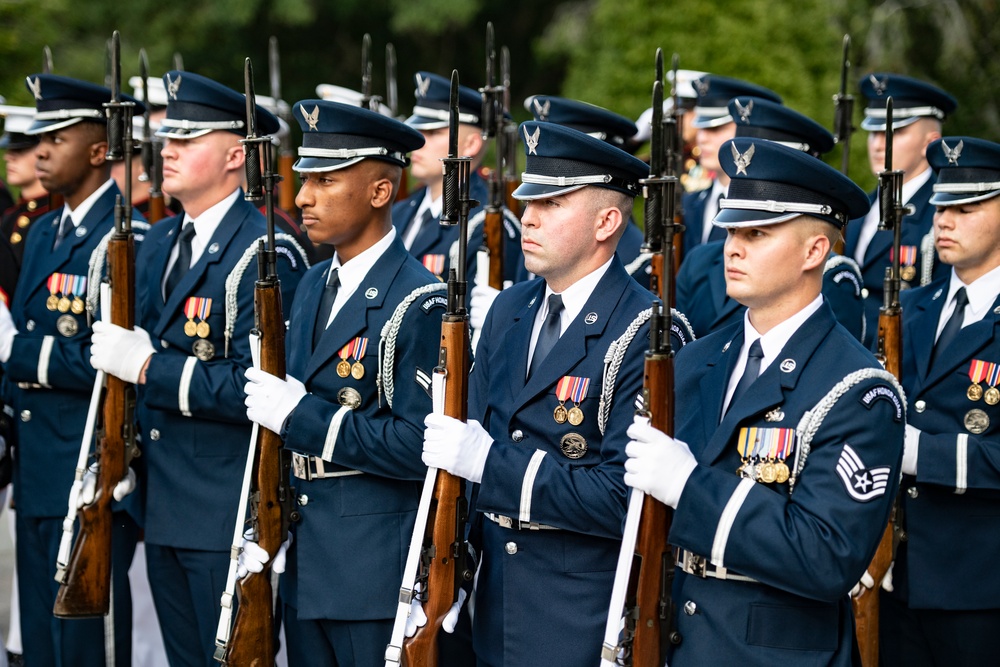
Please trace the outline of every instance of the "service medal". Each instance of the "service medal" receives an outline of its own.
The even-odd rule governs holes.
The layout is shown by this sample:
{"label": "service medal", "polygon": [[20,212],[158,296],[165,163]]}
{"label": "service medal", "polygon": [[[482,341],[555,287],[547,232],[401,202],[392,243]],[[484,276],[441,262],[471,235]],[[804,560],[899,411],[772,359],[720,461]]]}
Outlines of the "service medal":
{"label": "service medal", "polygon": [[57,310],[62,313],[66,313],[69,312],[71,305],[71,301],[67,296],[63,296],[59,298],[57,305]]}
{"label": "service medal", "polygon": [[197,313],[197,297],[189,297],[185,302],[183,310],[184,314],[187,318],[187,321],[184,326],[184,331],[185,335],[194,338],[197,334],[197,323],[194,321]]}
{"label": "service medal", "polygon": [[982,381],[987,379],[991,372],[997,365],[981,360],[973,359],[970,363],[968,374],[972,384],[969,387],[966,394],[968,399],[972,401],[979,401],[983,396],[984,392],[980,384]]}
{"label": "service medal", "polygon": [[584,420],[584,414],[582,410],[578,407],[575,406],[568,411],[568,420],[571,425],[575,426],[579,426]]}
{"label": "service medal", "polygon": [[990,363],[988,367],[987,376],[987,382],[990,388],[985,391],[985,400],[988,405],[995,405],[1000,402],[1000,390],[997,389],[997,385],[1000,380],[1000,364],[994,363]]}
{"label": "service medal", "polygon": [[[900,248],[900,279],[907,281],[911,281],[915,279],[917,274],[917,269],[915,265],[918,258],[918,248],[914,245],[902,245]],[[890,249],[890,261],[894,261],[894,249]]]}
{"label": "service medal", "polygon": [[971,384],[967,390],[966,394],[968,399],[972,401],[976,401],[980,400],[983,396],[984,392],[982,388],[979,384]]}
{"label": "service medal", "polygon": [[995,387],[991,387],[985,392],[984,399],[987,404],[992,406],[1000,403],[1000,391]]}
{"label": "service medal", "polygon": [[59,299],[55,294],[51,294],[46,300],[46,308],[51,311],[56,311]]}
{"label": "service medal", "polygon": [[775,463],[768,461],[760,465],[761,475],[760,473],[760,478],[763,483],[772,483],[776,481],[777,475]]}
{"label": "service medal", "polygon": [[781,461],[776,464],[776,482],[780,484],[781,483],[785,483],[789,479],[790,473],[789,469],[786,463]]}
{"label": "service medal", "polygon": [[558,424],[563,424],[567,422],[568,416],[568,412],[564,405],[560,404],[554,410],[553,415],[554,421]]}
{"label": "service medal", "polygon": [[364,367],[361,363],[356,361],[355,363],[351,365],[351,375],[354,379],[359,380],[363,378],[365,373]]}
{"label": "service medal", "polygon": [[358,391],[351,387],[344,387],[339,390],[337,397],[339,404],[352,410],[354,410],[361,406],[362,402],[362,397]]}
{"label": "service medal", "polygon": [[195,337],[197,332],[197,327],[196,323],[192,320],[188,320],[184,325],[184,332],[186,336],[191,337]]}
{"label": "service medal", "polygon": [[83,314],[85,310],[85,304],[83,300],[77,296],[72,300],[70,308],[72,313],[79,315]]}
{"label": "service medal", "polygon": [[56,323],[57,332],[66,337],[73,337],[79,332],[79,325],[75,317],[67,314],[59,317]]}
{"label": "service medal", "polygon": [[348,377],[351,372],[351,365],[347,360],[342,360],[336,365],[336,370],[339,377],[344,378]]}
{"label": "service medal", "polygon": [[200,360],[204,362],[211,360],[215,355],[215,347],[210,341],[203,339],[198,339],[193,342],[192,350],[195,356]]}
{"label": "service medal", "polygon": [[203,320],[197,324],[196,331],[196,335],[200,338],[207,338],[210,334],[210,326],[207,321]]}
{"label": "service medal", "polygon": [[46,300],[46,306],[48,310],[53,311],[57,310],[61,294],[64,281],[63,274],[57,272],[51,274],[47,280],[47,285],[50,295]]}
{"label": "service medal", "polygon": [[582,458],[587,453],[587,443],[585,439],[582,435],[575,433],[568,433],[561,438],[560,447],[563,454],[568,458],[575,460]]}
{"label": "service medal", "polygon": [[988,428],[990,424],[989,416],[983,411],[979,409],[972,409],[966,413],[964,420],[964,424],[966,428],[970,433],[978,435],[984,433]]}
{"label": "service medal", "polygon": [[916,267],[911,265],[907,266],[901,266],[901,279],[908,281],[912,281],[916,276]]}
{"label": "service medal", "polygon": [[575,406],[567,410],[566,417],[568,422],[574,426],[579,426],[584,420],[584,413],[579,406],[585,398],[590,382],[590,378],[569,376],[564,376],[557,384],[557,397],[560,401],[560,406],[564,407],[564,403],[567,399],[571,399]]}

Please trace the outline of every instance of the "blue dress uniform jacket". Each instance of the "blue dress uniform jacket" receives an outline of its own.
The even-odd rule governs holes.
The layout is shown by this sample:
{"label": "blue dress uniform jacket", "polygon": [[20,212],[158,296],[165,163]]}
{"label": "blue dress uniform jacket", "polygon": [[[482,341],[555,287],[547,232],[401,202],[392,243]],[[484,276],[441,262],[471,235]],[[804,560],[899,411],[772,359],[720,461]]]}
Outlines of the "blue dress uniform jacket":
{"label": "blue dress uniform jacket", "polygon": [[[183,549],[229,551],[251,430],[244,407],[244,371],[251,363],[248,335],[254,323],[254,284],[258,275],[255,255],[245,270],[237,292],[238,313],[227,359],[225,349],[226,280],[247,249],[266,233],[264,219],[253,205],[243,200],[242,192],[216,229],[207,248],[164,302],[161,288],[173,245],[183,222],[183,215],[164,220],[152,226],[137,258],[137,321],[149,334],[157,353],[150,358],[146,384],[140,387],[138,413],[151,492],[146,507],[146,542]],[[207,341],[215,348],[209,361],[199,361],[192,353],[194,343],[203,339],[186,336],[184,307],[189,297],[212,298]],[[284,303],[288,304],[305,269],[301,255],[278,242],[277,263]]]}
{"label": "blue dress uniform jacket", "polygon": [[[904,407],[898,393],[885,378],[867,378],[846,391],[828,412],[811,442],[811,450],[792,491],[788,484],[763,484],[738,476],[737,440],[741,427],[795,428],[806,411],[814,408],[840,380],[853,371],[879,368],[870,353],[838,324],[825,304],[798,329],[775,360],[720,421],[724,396],[744,338],[742,322],[696,341],[677,356],[677,438],[688,443],[699,464],[687,482],[675,512],[668,542],[711,561],[710,569],[724,568],[757,582],[704,578],[678,570],[673,591],[682,641],[669,658],[670,665],[850,665],[854,631],[849,592],[868,565],[886,525],[896,490],[902,451]],[[837,468],[844,463],[848,445],[862,462],[850,489]],[[786,465],[794,471],[796,458],[807,455],[798,439]],[[872,477],[882,477],[882,492],[860,499],[854,496],[872,491]]]}
{"label": "blue dress uniform jacket", "polygon": [[[476,510],[512,518],[515,529],[503,527],[479,513],[476,518],[481,530],[481,567],[477,585],[473,640],[477,658],[486,665],[561,665],[576,667],[599,663],[602,631],[606,619],[619,548],[627,493],[622,479],[627,426],[631,423],[643,375],[643,349],[648,346],[648,324],[639,329],[620,368],[605,434],[598,430],[598,414],[605,352],[641,311],[650,307],[651,295],[630,279],[615,258],[583,308],[529,380],[525,382],[528,348],[535,316],[543,298],[546,284],[540,278],[502,291],[488,314],[470,381],[469,418],[479,420],[494,439],[478,491]],[[589,389],[579,406],[585,417],[579,426],[553,422],[557,382],[566,375],[589,378]],[[586,440],[586,451],[575,461],[563,453],[562,440],[574,433]],[[527,521],[557,528],[528,531]]]}
{"label": "blue dress uniform jacket", "polygon": [[[331,261],[321,262],[305,276],[296,295],[287,342],[288,374],[301,380],[309,391],[285,423],[285,446],[296,452],[325,460],[325,471],[350,474],[308,481],[292,477],[300,502],[301,521],[293,526],[296,537],[288,556],[288,569],[283,581],[285,601],[297,608],[299,619],[368,620],[393,618],[396,610],[398,591],[426,468],[421,460],[424,418],[431,410],[429,379],[437,360],[442,318],[446,301],[443,289],[417,298],[406,311],[396,340],[392,409],[377,385],[381,331],[398,306],[414,289],[438,282],[404,247],[398,236],[382,255],[324,333],[314,351],[312,340],[315,325],[324,326],[329,313],[317,313]],[[358,336],[368,338],[362,379],[338,376],[339,351]],[[361,397],[361,405],[353,410],[338,404],[338,393],[345,387],[355,389]]]}
{"label": "blue dress uniform jacket", "polygon": [[[695,248],[682,264],[677,276],[677,309],[687,316],[696,336],[701,337],[742,320],[746,308],[735,300],[727,297],[724,261],[724,241],[713,241]],[[853,260],[831,254],[824,273],[822,292],[838,320],[855,338],[861,341],[864,324],[864,304],[861,294],[861,276]]]}
{"label": "blue dress uniform jacket", "polygon": [[[714,179],[709,187],[684,194],[682,201],[685,229],[683,237],[684,261],[697,246],[702,245],[702,239],[705,209],[708,204],[709,198],[713,190]],[[709,242],[722,240],[726,239],[726,231],[722,228],[713,226],[708,238]]]}
{"label": "blue dress uniform jacket", "polygon": [[[866,292],[865,304],[866,322],[866,338],[864,342],[869,348],[875,348],[879,310],[883,304],[883,289],[886,267],[890,266],[890,256],[893,234],[885,230],[874,235],[865,253],[864,261],[859,262]],[[905,281],[904,289],[919,286],[922,266],[925,260],[933,261],[932,281],[948,274],[948,268],[939,262],[934,249],[930,250],[930,257],[926,258],[920,248],[924,238],[932,230],[935,207],[929,203],[935,180],[932,176],[914,195],[908,203],[914,206],[914,213],[902,217],[902,246],[917,246],[916,277],[911,281]],[[847,225],[844,255],[854,257],[863,221],[863,217]],[[871,192],[869,198],[874,205],[877,193]]]}
{"label": "blue dress uniform jacket", "polygon": [[618,244],[617,253],[619,259],[636,282],[648,289],[650,282],[650,263],[648,258],[642,261],[637,260],[641,254],[641,247],[644,241],[644,234],[632,218],[630,219]]}
{"label": "blue dress uniform jacket", "polygon": [[[921,431],[916,477],[905,475],[900,487],[907,540],[900,543],[892,576],[897,595],[912,608],[961,610],[996,609],[1000,604],[1000,577],[995,576],[996,554],[1000,552],[1000,405],[988,405],[985,400],[972,401],[965,395],[971,383],[969,371],[972,360],[1000,363],[1000,297],[982,320],[962,328],[948,348],[940,352],[933,366],[929,366],[934,335],[948,290],[948,278],[903,294],[903,382],[910,407],[908,422]],[[984,431],[976,433],[966,425],[971,411],[979,411]]]}

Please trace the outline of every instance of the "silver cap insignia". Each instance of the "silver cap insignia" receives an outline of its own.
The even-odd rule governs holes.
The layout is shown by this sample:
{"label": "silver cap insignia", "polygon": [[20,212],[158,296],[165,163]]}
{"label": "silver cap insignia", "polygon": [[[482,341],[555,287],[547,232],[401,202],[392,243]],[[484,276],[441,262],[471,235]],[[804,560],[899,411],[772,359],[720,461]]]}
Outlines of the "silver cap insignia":
{"label": "silver cap insignia", "polygon": [[539,120],[546,121],[549,114],[551,102],[550,100],[546,100],[544,104],[541,105],[537,97],[532,101],[535,108],[535,113]]}
{"label": "silver cap insignia", "polygon": [[747,175],[747,171],[746,171],[750,164],[755,151],[755,145],[751,144],[749,148],[741,155],[734,142],[731,146],[734,161],[737,168],[737,175],[742,174]]}
{"label": "silver cap insignia", "polygon": [[300,106],[300,110],[311,131],[318,131],[317,125],[319,120],[319,115],[320,109],[318,105],[316,105],[312,112],[307,112],[304,106]]}
{"label": "silver cap insignia", "polygon": [[747,105],[743,106],[738,99],[734,99],[734,100],[737,111],[741,121],[748,124],[753,109],[754,103],[752,99],[748,101]]}
{"label": "silver cap insignia", "polygon": [[41,89],[40,81],[37,76],[33,81],[30,77],[26,78],[27,84],[35,99],[38,100],[43,100]]}
{"label": "silver cap insignia", "polygon": [[167,74],[167,89],[170,99],[177,100],[178,93],[182,80],[182,76],[179,74],[175,80],[171,80],[169,74]]}
{"label": "silver cap insignia", "polygon": [[941,143],[943,152],[951,165],[955,165],[957,166],[959,158],[964,147],[964,141],[960,139],[958,143],[952,150],[943,139]]}
{"label": "silver cap insignia", "polygon": [[523,130],[526,144],[528,148],[529,154],[533,154],[537,155],[536,149],[539,142],[540,134],[540,127],[536,127],[535,132],[531,135],[529,135],[526,126]]}
{"label": "silver cap insignia", "polygon": [[869,75],[869,80],[872,84],[875,93],[879,96],[883,95],[885,92],[889,82],[889,78],[885,77],[884,79],[880,80],[873,74]]}
{"label": "silver cap insignia", "polygon": [[418,98],[426,97],[431,83],[431,79],[425,79],[419,74],[417,74],[416,77],[417,88],[416,93]]}

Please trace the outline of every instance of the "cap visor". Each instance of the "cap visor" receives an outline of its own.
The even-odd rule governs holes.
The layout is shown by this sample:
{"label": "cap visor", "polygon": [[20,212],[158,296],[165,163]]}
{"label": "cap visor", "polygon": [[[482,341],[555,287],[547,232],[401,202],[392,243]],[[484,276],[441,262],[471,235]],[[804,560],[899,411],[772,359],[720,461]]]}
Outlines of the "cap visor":
{"label": "cap visor", "polygon": [[549,198],[573,192],[587,186],[583,185],[563,186],[557,186],[528,183],[522,183],[518,187],[511,195],[516,199],[522,201],[526,201]]}
{"label": "cap visor", "polygon": [[986,200],[1000,195],[1000,190],[994,190],[983,193],[963,193],[959,194],[951,193],[937,192],[933,193],[929,200],[930,205],[946,207],[972,203]]}
{"label": "cap visor", "polygon": [[697,129],[703,129],[719,127],[734,121],[733,120],[732,116],[728,114],[723,116],[696,116],[694,120],[692,121],[691,126]]}
{"label": "cap visor", "polygon": [[76,117],[74,118],[47,120],[34,120],[32,125],[23,133],[27,135],[36,135],[54,131],[68,127],[84,120],[83,118]]}
{"label": "cap visor", "polygon": [[715,226],[723,228],[737,228],[772,225],[788,221],[803,214],[800,213],[780,213],[764,211],[737,209],[721,209],[712,221]]}
{"label": "cap visor", "polygon": [[297,172],[324,172],[337,170],[345,168],[357,163],[366,158],[358,157],[347,159],[326,158],[312,157],[299,157],[293,166],[293,170]]}
{"label": "cap visor", "polygon": [[[868,131],[884,132],[886,129],[886,118],[874,118],[867,115],[861,123],[861,129]],[[903,128],[912,124],[925,116],[914,116],[905,118],[893,118],[893,128],[894,130]]]}
{"label": "cap visor", "polygon": [[431,130],[444,128],[449,126],[449,122],[436,118],[432,118],[415,114],[406,119],[405,124],[416,130]]}
{"label": "cap visor", "polygon": [[183,140],[198,138],[216,130],[208,129],[197,129],[173,128],[162,126],[155,131],[155,136],[159,137]]}

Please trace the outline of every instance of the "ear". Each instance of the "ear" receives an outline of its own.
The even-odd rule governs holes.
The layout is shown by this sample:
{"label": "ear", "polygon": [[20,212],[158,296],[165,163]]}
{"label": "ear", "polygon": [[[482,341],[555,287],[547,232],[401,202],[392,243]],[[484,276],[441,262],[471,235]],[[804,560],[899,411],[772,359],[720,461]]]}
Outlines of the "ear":
{"label": "ear", "polygon": [[481,133],[477,130],[466,133],[464,139],[459,147],[459,154],[463,156],[469,156],[476,157],[484,147],[484,141]]}
{"label": "ear", "polygon": [[371,204],[373,208],[380,209],[393,204],[395,199],[395,189],[391,180],[387,178],[381,178],[371,183]]}
{"label": "ear", "polygon": [[108,148],[108,142],[105,140],[96,142],[90,145],[88,154],[89,162],[92,167],[101,167],[105,165],[106,161],[106,155]]}
{"label": "ear", "polygon": [[805,256],[803,266],[803,273],[808,272],[825,265],[830,252],[831,246],[830,241],[825,234],[816,234],[807,238],[805,245]]}
{"label": "ear", "polygon": [[602,243],[610,239],[614,240],[617,233],[624,221],[621,211],[616,207],[612,207],[601,208],[595,215],[595,237],[598,242]]}
{"label": "ear", "polygon": [[224,169],[228,171],[244,170],[246,155],[243,145],[237,144],[228,148],[226,152]]}

